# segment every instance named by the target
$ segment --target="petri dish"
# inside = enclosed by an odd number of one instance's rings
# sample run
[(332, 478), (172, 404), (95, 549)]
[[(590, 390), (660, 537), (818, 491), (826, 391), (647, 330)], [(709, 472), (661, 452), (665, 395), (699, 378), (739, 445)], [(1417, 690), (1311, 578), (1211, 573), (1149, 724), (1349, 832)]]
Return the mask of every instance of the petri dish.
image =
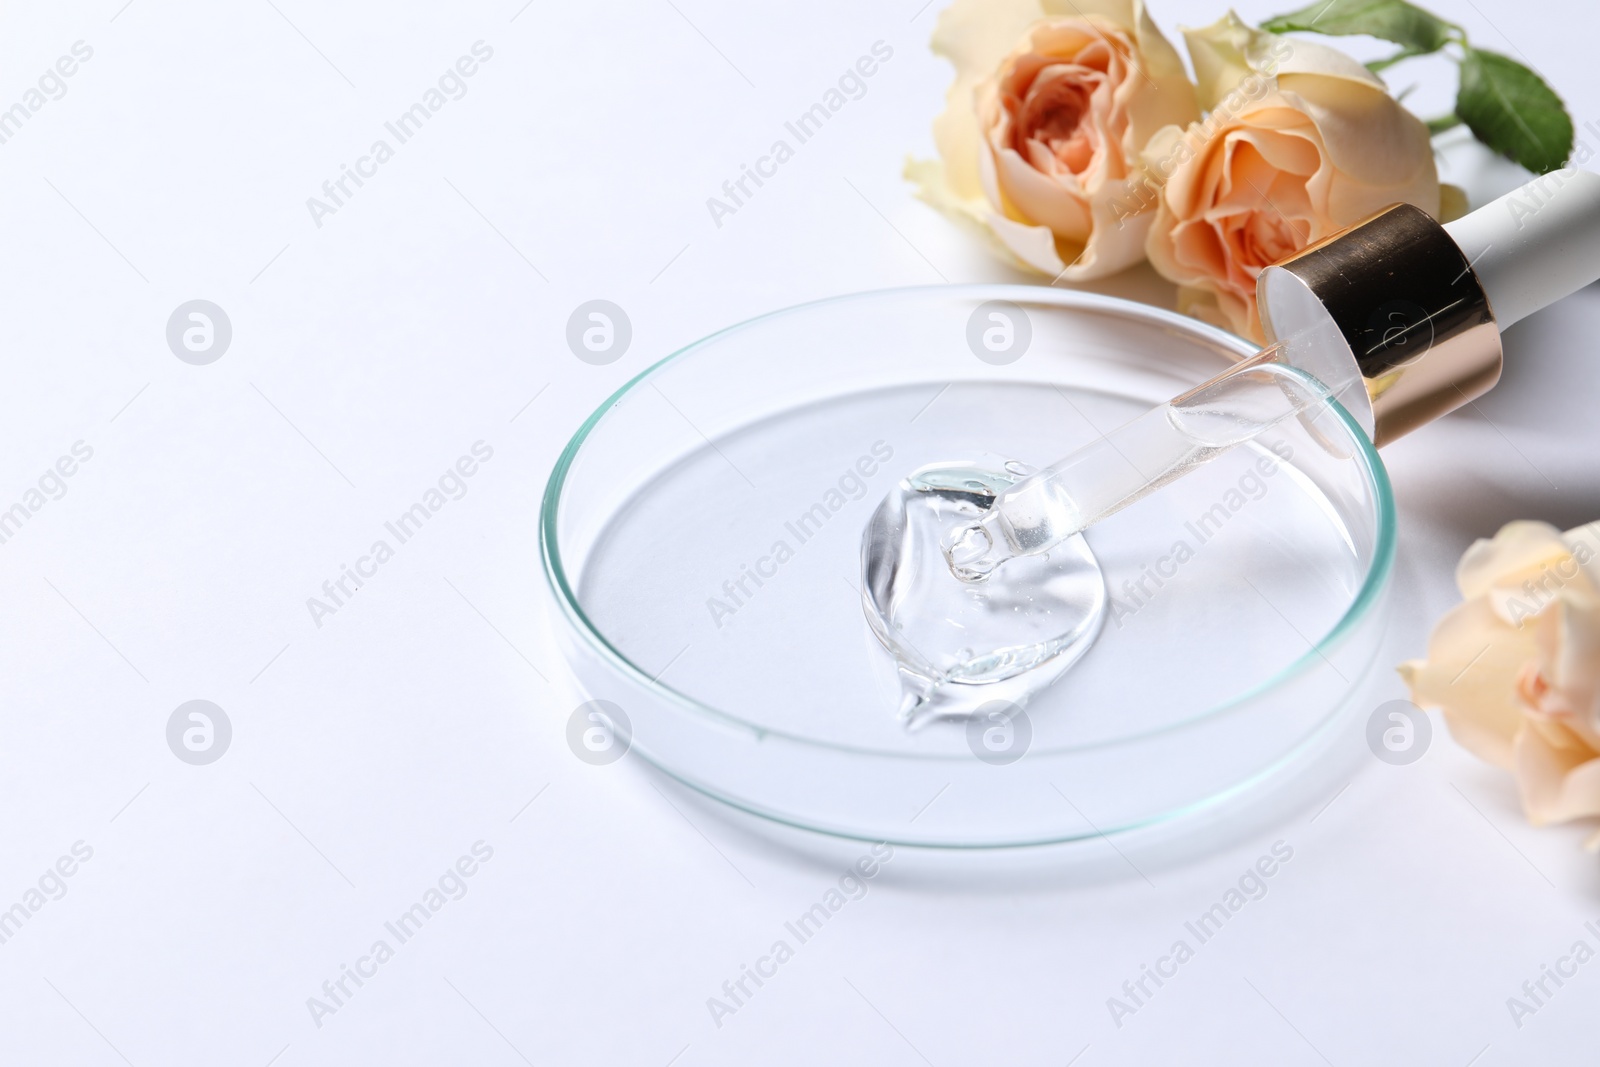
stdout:
[(1393, 499), (1381, 460), (1353, 418), (1331, 399), (1108, 519), (1087, 533), (1106, 578), (1109, 605), (1099, 639), (1075, 666), (1012, 719), (941, 722), (910, 732), (893, 717), (900, 694), (892, 660), (872, 635), (860, 606), (861, 529), (880, 500), (906, 474), (929, 463), (1001, 457), (1041, 467), (1254, 352), (1249, 342), (1189, 318), (1116, 298), (1031, 286), (950, 286), (863, 293), (782, 310), (724, 330), (668, 356), (623, 386), (586, 420), (559, 457), (544, 494), (540, 525), (541, 558), (559, 610), (562, 648), (586, 694), (623, 710), (633, 751), (679, 781), (749, 814), (840, 837), (940, 848), (996, 848), (1086, 841), (1201, 817), (1303, 771), (1309, 754), (1349, 717), (1380, 648), (1395, 542)]

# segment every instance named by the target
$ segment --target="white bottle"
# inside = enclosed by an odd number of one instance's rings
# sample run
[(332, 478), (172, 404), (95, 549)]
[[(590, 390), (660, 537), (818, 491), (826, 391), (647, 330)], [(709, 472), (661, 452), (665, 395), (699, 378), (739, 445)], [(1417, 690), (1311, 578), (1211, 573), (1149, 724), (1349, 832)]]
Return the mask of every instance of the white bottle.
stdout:
[(1378, 446), (1475, 399), (1498, 382), (1502, 360), (1500, 330), (1600, 278), (1600, 175), (1573, 168), (1549, 173), (1454, 222), (1441, 225), (1415, 206), (1395, 205), (1264, 270), (1258, 280), (1258, 305), (1269, 341), (1282, 343), (1280, 358), (1318, 377), (1361, 423)]

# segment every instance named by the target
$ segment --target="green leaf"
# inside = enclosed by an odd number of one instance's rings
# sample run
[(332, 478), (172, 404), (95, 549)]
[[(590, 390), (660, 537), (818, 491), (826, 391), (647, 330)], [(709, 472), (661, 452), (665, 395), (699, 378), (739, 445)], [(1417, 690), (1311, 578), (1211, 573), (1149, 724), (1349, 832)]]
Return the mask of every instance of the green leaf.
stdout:
[(1453, 25), (1404, 0), (1319, 0), (1300, 10), (1271, 18), (1262, 24), (1263, 29), (1276, 33), (1295, 31), (1314, 32), (1330, 36), (1367, 35), (1402, 45), (1403, 51), (1392, 59), (1435, 52), (1453, 39), (1453, 32), (1459, 33)]
[(1506, 56), (1467, 47), (1461, 66), (1460, 83), (1455, 111), (1479, 141), (1535, 173), (1541, 174), (1565, 165), (1573, 146), (1574, 126), (1559, 97), (1536, 73)]

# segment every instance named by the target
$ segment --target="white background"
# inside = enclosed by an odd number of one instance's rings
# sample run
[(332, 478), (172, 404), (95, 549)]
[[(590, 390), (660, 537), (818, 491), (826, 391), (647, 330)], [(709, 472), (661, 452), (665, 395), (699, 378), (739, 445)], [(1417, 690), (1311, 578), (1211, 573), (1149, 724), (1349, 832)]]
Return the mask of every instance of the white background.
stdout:
[[(299, 0), (8, 3), (0, 20), (0, 107), (11, 105), (79, 39), (94, 56), (0, 151), (0, 507), (10, 506), (79, 439), (94, 455), (0, 552), (0, 908), (15, 902), (80, 839), (94, 854), (0, 951), (0, 1062), (85, 1064), (584, 1063), (676, 1064), (1575, 1063), (1593, 1046), (1600, 963), (1590, 964), (1517, 1029), (1505, 1002), (1600, 920), (1600, 878), (1580, 827), (1529, 829), (1506, 777), (1470, 759), (1437, 727), (1432, 750), (1409, 768), (1366, 761), (1347, 789), (1212, 857), (1089, 883), (929, 880), (888, 870), (719, 1029), (705, 1005), (840, 873), (736, 825), (628, 761), (597, 769), (575, 759), (563, 736), (575, 700), (554, 642), (534, 538), (538, 496), (557, 450), (600, 399), (658, 356), (732, 321), (826, 295), (908, 284), (1018, 279), (967, 235), (911, 198), (898, 173), (907, 152), (925, 156), (950, 69), (925, 48), (940, 0), (750, 4), (696, 0), (314, 4)], [(1470, 541), (1522, 516), (1569, 526), (1600, 516), (1594, 461), (1600, 291), (1591, 288), (1509, 332), (1504, 383), (1487, 399), (1387, 451), (1403, 514), (1391, 663), (1422, 652), (1429, 622), (1453, 603), (1452, 565)], [(1436, 0), (1478, 43), (1522, 57), (1559, 87), (1579, 123), (1600, 115), (1591, 14), (1547, 0)], [(338, 613), (315, 626), (305, 603), (478, 439), (495, 449), (462, 500), (451, 503)], [(1119, 1029), (1107, 1002), (1278, 839), (1295, 850), (1270, 887)], [(855, 100), (720, 229), (704, 203), (880, 39), (895, 53)], [(306, 1002), (480, 839), (494, 856), (426, 927), (319, 1028)], [(305, 205), (479, 39), (494, 58), (338, 212), (315, 226)], [(628, 355), (607, 368), (579, 363), (562, 339), (571, 309), (599, 296), (624, 306), (635, 330)], [(232, 319), (232, 347), (209, 367), (179, 362), (163, 336), (172, 309), (194, 297), (216, 301)], [(166, 747), (167, 717), (197, 697), (225, 708), (235, 736), (219, 763), (189, 767)], [(1480, 202), (1517, 178), (1469, 146), (1450, 151), (1446, 171)], [(1430, 60), (1394, 72), (1421, 114), (1447, 108), (1454, 69)], [(1162, 28), (1209, 22), (1222, 10), (1190, 0), (1157, 0)], [(1109, 288), (1149, 290), (1138, 273)]]

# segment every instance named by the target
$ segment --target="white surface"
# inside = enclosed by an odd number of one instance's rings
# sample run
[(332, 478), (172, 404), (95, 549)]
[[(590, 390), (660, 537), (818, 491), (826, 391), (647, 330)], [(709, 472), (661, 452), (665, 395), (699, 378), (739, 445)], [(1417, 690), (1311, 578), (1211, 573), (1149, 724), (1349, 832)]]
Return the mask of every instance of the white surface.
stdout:
[[(657, 356), (731, 321), (818, 296), (903, 284), (1010, 278), (971, 238), (911, 199), (897, 172), (907, 150), (925, 154), (949, 70), (925, 51), (935, 13), (907, 4), (487, 3), (322, 6), (294, 0), (8, 4), (0, 26), (0, 103), (18, 99), (78, 39), (95, 55), (0, 151), (5, 389), (0, 394), (0, 498), (8, 506), (79, 439), (95, 454), (1, 551), (0, 901), (13, 902), (80, 839), (94, 854), (0, 951), (0, 1062), (86, 1064), (585, 1063), (692, 1064), (1527, 1063), (1576, 1062), (1592, 1046), (1600, 964), (1589, 964), (1518, 1030), (1504, 1004), (1600, 918), (1600, 877), (1576, 827), (1530, 830), (1503, 775), (1468, 758), (1441, 731), (1423, 761), (1400, 769), (1370, 760), (1327, 808), (1284, 811), (1280, 827), (1206, 859), (1083, 885), (1045, 880), (963, 888), (886, 871), (719, 1029), (705, 1004), (835, 883), (840, 870), (754, 838), (627, 761), (598, 769), (575, 759), (563, 736), (574, 703), (551, 639), (534, 544), (537, 497), (558, 448), (600, 399)], [(1571, 525), (1600, 516), (1594, 467), (1600, 294), (1592, 287), (1511, 331), (1503, 384), (1471, 409), (1396, 444), (1387, 455), (1405, 514), (1393, 660), (1420, 653), (1428, 622), (1455, 601), (1449, 570), (1469, 541), (1521, 516)], [(1554, 0), (1439, 2), (1477, 41), (1531, 61), (1561, 89), (1579, 123), (1600, 112), (1591, 41)], [(305, 605), (479, 439), (495, 450), (469, 485), (320, 629)], [(704, 204), (880, 39), (895, 52), (849, 105), (718, 229)], [(479, 839), (494, 858), (340, 1010), (316, 1027), (305, 1004)], [(1120, 1030), (1106, 1004), (1280, 838), (1294, 858)], [(304, 205), (481, 38), (495, 53), (452, 100), (319, 230)], [(567, 315), (596, 296), (626, 307), (635, 337), (621, 362), (594, 368), (565, 350)], [(180, 363), (163, 338), (172, 309), (199, 296), (227, 309), (233, 346), (209, 367)], [(235, 738), (219, 763), (189, 767), (166, 748), (171, 711), (196, 697), (226, 708)], [(1481, 201), (1515, 184), (1516, 171), (1461, 149), (1453, 172)], [(1433, 60), (1398, 72), (1428, 83), (1409, 100), (1426, 114), (1445, 109), (1453, 73)], [(1210, 22), (1222, 7), (1157, 0), (1161, 25)]]
[(1498, 324), (1503, 329), (1600, 278), (1600, 175), (1584, 169), (1565, 169), (1537, 178), (1445, 226), (1466, 256), (1485, 291)]

